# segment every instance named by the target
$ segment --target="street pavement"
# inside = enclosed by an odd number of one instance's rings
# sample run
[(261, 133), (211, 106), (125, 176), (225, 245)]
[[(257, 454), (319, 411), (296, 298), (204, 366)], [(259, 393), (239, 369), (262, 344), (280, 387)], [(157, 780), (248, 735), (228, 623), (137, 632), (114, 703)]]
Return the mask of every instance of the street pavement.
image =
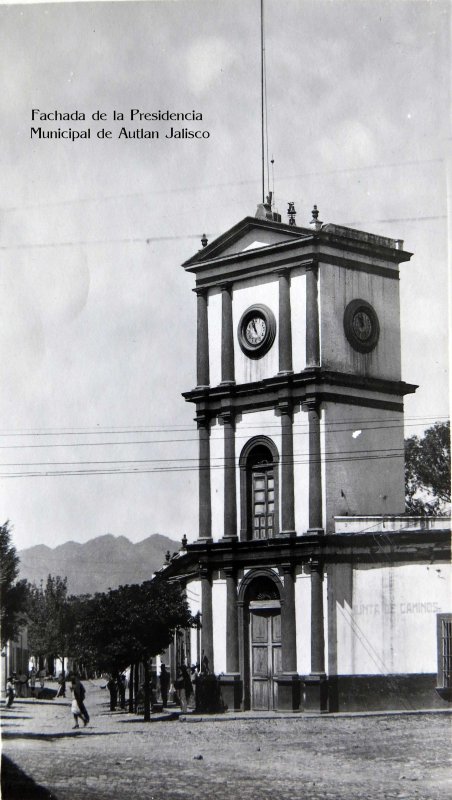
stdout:
[(452, 776), (450, 760), (452, 716), (444, 712), (337, 715), (226, 714), (213, 718), (173, 714), (157, 715), (147, 724), (141, 718), (123, 711), (110, 712), (107, 692), (94, 682), (88, 682), (86, 703), (91, 717), (88, 727), (73, 731), (69, 697), (52, 700), (17, 699), (10, 710), (2, 706), (2, 800), (185, 800), (322, 800), (380, 800), (391, 798), (411, 800), (443, 800), (452, 797)]

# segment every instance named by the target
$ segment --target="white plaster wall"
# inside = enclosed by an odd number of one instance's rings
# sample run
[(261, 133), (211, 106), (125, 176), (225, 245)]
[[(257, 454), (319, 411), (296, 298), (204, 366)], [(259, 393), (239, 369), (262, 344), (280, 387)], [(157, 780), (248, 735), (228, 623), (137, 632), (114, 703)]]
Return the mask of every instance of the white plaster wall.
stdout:
[(214, 580), (212, 586), (213, 633), (214, 663), (214, 670), (216, 674), (222, 673), (226, 672), (226, 580)]
[[(270, 409), (243, 414), (236, 422), (236, 462), (237, 466), (236, 475), (237, 519), (237, 530), (239, 535), (241, 518), (240, 511), (240, 474), (239, 461), (242, 450), (250, 439), (256, 436), (264, 435), (271, 439), (275, 445), (280, 455), (281, 453), (281, 427), (280, 418), (276, 416), (273, 410)], [(281, 502), (281, 478), (279, 481), (279, 510)], [(279, 525), (281, 517), (281, 511), (279, 511)]]
[(311, 670), (311, 598), (310, 575), (302, 573), (296, 576), (295, 589), (296, 617), (297, 664), (297, 670), (300, 675), (309, 674)]
[[(279, 287), (277, 277), (273, 276), (269, 278), (258, 278), (235, 283), (233, 290), (233, 320), (235, 367), (235, 378), (237, 383), (257, 381), (277, 374), (279, 367), (278, 344), (279, 305)], [(242, 351), (239, 345), (237, 335), (238, 326), (242, 315), (248, 307), (257, 303), (265, 304), (271, 309), (275, 317), (277, 326), (275, 339), (269, 352), (260, 359), (250, 359)]]
[(450, 588), (452, 575), (450, 565), (437, 565), (400, 564), (400, 565), (372, 568), (355, 568), (353, 574), (353, 605), (336, 603), (337, 625), (337, 674), (437, 673), (436, 614), (442, 612), (451, 612)]
[(222, 302), (220, 289), (209, 289), (208, 296), (208, 328), (209, 350), (209, 364), (210, 386), (217, 386), (221, 381), (221, 337), (222, 315)]
[(399, 412), (327, 402), (325, 406), (324, 415), (325, 426), (323, 458), (325, 462), (323, 486), (325, 509), (325, 524), (328, 531), (334, 530), (334, 516), (350, 515), (395, 514), (403, 513), (405, 504), (404, 487), (404, 467), (403, 414)]
[(320, 408), (320, 418), (321, 462), (322, 501), (322, 523), (323, 527), (328, 529), (327, 518), (327, 497), (329, 494), (326, 490), (327, 472), (326, 465), (327, 439), (325, 421), (325, 408), (323, 403)]
[[(197, 580), (195, 581), (190, 581), (187, 585), (187, 598), (192, 616), (194, 616), (197, 612), (201, 612), (201, 582)], [(195, 663), (200, 656), (197, 652), (197, 632), (196, 628), (190, 628), (190, 641), (192, 662)]]
[(328, 668), (329, 658), (329, 651), (328, 632), (329, 628), (328, 605), (328, 576), (325, 570), (324, 574), (323, 585), (323, 597), (324, 633), (324, 658), (325, 670), (329, 669)]
[(212, 541), (218, 541), (223, 536), (224, 530), (224, 427), (217, 421), (212, 422), (211, 426), (210, 443), (211, 469), (210, 467), (211, 487)]
[(291, 274), (291, 306), (293, 369), (295, 373), (306, 369), (306, 273), (299, 270), (293, 270)]
[[(321, 263), (319, 273), (319, 283), (321, 338), (321, 366), (336, 370), (343, 370), (350, 373), (401, 380), (401, 354), (399, 292), (399, 281), (376, 275)], [(349, 302), (357, 298), (365, 300), (373, 306), (378, 316), (380, 325), (380, 335), (378, 344), (371, 353), (363, 354), (353, 350), (344, 333), (343, 318), (345, 309)]]
[(309, 490), (308, 435), (309, 431), (307, 414), (300, 410), (294, 413), (293, 438), (294, 464), (294, 484), (295, 506), (295, 528), (298, 535), (305, 533), (309, 526)]

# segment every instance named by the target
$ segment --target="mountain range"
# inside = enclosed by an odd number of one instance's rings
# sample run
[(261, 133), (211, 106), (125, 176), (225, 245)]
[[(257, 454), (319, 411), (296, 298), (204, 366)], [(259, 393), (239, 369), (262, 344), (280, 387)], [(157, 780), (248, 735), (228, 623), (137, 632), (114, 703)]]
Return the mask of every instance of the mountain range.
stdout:
[(106, 534), (90, 540), (82, 544), (71, 541), (53, 548), (41, 544), (18, 552), (20, 560), (20, 578), (39, 585), (41, 581), (45, 582), (49, 574), (53, 576), (67, 577), (68, 595), (91, 594), (116, 588), (120, 585), (140, 583), (151, 578), (153, 573), (165, 564), (165, 555), (168, 550), (172, 553), (179, 549), (181, 544), (161, 534), (154, 534), (137, 543), (133, 543), (125, 537)]

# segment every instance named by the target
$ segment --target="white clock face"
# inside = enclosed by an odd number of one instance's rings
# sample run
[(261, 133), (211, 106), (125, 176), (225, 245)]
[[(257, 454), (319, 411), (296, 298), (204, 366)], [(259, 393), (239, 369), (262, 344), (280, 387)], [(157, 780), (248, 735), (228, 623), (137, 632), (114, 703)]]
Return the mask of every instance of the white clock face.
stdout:
[(265, 320), (262, 317), (256, 316), (251, 318), (247, 324), (245, 330), (245, 336), (250, 345), (259, 345), (264, 339), (266, 334), (267, 328)]

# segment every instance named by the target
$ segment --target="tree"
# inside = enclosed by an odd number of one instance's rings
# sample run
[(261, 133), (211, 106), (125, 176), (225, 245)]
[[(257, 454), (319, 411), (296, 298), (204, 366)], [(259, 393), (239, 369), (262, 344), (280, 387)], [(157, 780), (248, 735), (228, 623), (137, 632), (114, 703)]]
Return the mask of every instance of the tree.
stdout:
[(67, 579), (59, 576), (53, 577), (49, 574), (45, 588), (29, 584), (29, 600), (28, 607), (29, 619), (28, 638), (30, 651), (36, 656), (52, 656), (61, 660), (62, 668), (62, 675), (64, 680), (64, 659), (71, 654), (74, 625), (74, 618), (72, 605), (67, 596)]
[(114, 675), (132, 663), (142, 662), (144, 667), (144, 719), (150, 720), (150, 681), (149, 660), (166, 649), (172, 640), (176, 628), (189, 626), (191, 619), (188, 604), (179, 584), (166, 582), (159, 577), (138, 585), (126, 585), (105, 593), (100, 593), (87, 600), (76, 626), (79, 655), (98, 669), (107, 670)]
[(0, 528), (0, 594), (1, 614), (0, 618), (1, 630), (1, 640), (2, 648), (9, 639), (15, 639), (19, 629), (26, 621), (27, 589), (25, 580), (17, 581), (20, 561), (15, 548), (11, 542), (11, 529), (10, 524), (7, 520)]
[(446, 506), (451, 500), (450, 430), (450, 422), (444, 423), (437, 422), (427, 430), (422, 438), (412, 436), (405, 440), (405, 467), (406, 509), (408, 513), (425, 516), (437, 515), (446, 512)]

